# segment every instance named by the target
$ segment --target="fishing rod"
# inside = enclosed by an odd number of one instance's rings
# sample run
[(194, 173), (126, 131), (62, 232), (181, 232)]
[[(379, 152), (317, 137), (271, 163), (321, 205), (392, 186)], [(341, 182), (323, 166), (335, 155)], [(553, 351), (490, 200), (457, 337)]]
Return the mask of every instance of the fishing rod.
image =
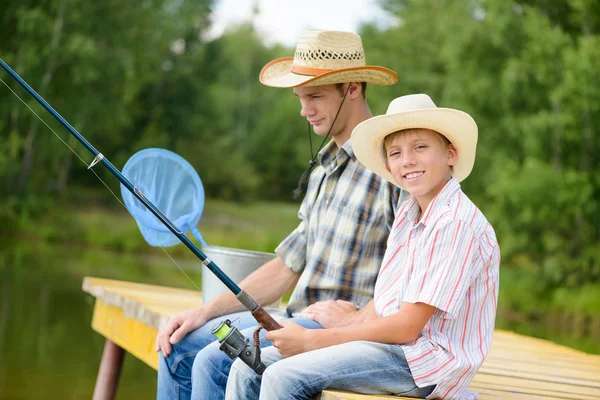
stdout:
[[(0, 66), (67, 130), (95, 157), (88, 167), (88, 170), (99, 162), (110, 172), (171, 231), (174, 235), (192, 251), (209, 270), (219, 278), (236, 297), (241, 304), (248, 310), (259, 324), (268, 331), (279, 329), (283, 327), (269, 315), (248, 293), (243, 290), (234, 282), (207, 256), (177, 228), (173, 224), (170, 220), (147, 199), (141, 191), (137, 188), (103, 155), (99, 152), (34, 90), (14, 71), (0, 57)], [(248, 341), (236, 328), (231, 326), (231, 322), (227, 320), (214, 327), (213, 332), (221, 343), (221, 349), (232, 358), (239, 357), (258, 373), (262, 373), (264, 366), (260, 361), (260, 350), (256, 338), (253, 345), (248, 345)]]

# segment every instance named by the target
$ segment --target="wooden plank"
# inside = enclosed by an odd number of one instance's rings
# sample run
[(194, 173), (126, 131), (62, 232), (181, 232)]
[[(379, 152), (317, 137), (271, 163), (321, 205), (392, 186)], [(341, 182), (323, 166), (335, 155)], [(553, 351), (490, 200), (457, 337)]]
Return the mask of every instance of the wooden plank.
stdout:
[(589, 369), (590, 365), (594, 368), (600, 368), (600, 366), (596, 366), (595, 363), (579, 356), (573, 356), (568, 360), (564, 360), (561, 358), (554, 357), (551, 355), (531, 353), (517, 354), (513, 354), (492, 349), (489, 353), (484, 364), (487, 362), (501, 363), (507, 365), (513, 364), (516, 365), (522, 364), (535, 366), (535, 365), (552, 367), (558, 369), (571, 369), (584, 371)]
[[(387, 395), (370, 395), (354, 393), (345, 391), (333, 390), (323, 390), (321, 394), (320, 400), (380, 400), (401, 399), (414, 400), (414, 398), (410, 397)], [(479, 400), (487, 400), (506, 399), (506, 394), (502, 392), (492, 391), (484, 392), (479, 392)], [(535, 400), (539, 400), (544, 399), (544, 397), (536, 397)], [(513, 398), (519, 398), (518, 396)]]
[(168, 296), (171, 295), (197, 295), (198, 291), (162, 286), (137, 283), (133, 282), (91, 277), (84, 277), (83, 284), (83, 290), (95, 296), (97, 295), (92, 292), (100, 292), (104, 289), (115, 290), (141, 290), (151, 294), (153, 293), (159, 295), (163, 294)]
[(552, 400), (560, 399), (571, 400), (598, 400), (598, 397), (593, 395), (592, 396), (586, 395), (561, 392), (555, 392), (547, 390), (515, 387), (510, 387), (502, 384), (490, 383), (485, 384), (475, 383), (472, 382), (470, 386), (470, 390), (480, 393), (487, 393), (487, 391), (491, 391), (494, 393), (500, 393), (502, 398), (509, 399), (521, 398), (524, 399), (540, 398)]
[(99, 333), (139, 359), (143, 361), (155, 370), (158, 370), (158, 355), (155, 349), (155, 340), (158, 330), (147, 325), (133, 318), (126, 316), (122, 309), (105, 303), (99, 299), (96, 300), (92, 322), (92, 328)]
[[(86, 277), (83, 282), (83, 290), (91, 294), (106, 304), (121, 308), (126, 316), (137, 320), (157, 330), (168, 321), (169, 316), (176, 311), (187, 309), (202, 302), (201, 292), (194, 291), (128, 282)], [(164, 313), (168, 310), (156, 310), (145, 305), (143, 299), (152, 299), (152, 304), (176, 304), (174, 308), (169, 309), (170, 313)], [(137, 294), (140, 298), (132, 297), (133, 292)]]
[(513, 350), (520, 352), (530, 352), (534, 349), (543, 349), (545, 353), (557, 354), (562, 356), (567, 355), (571, 356), (572, 355), (589, 359), (590, 362), (600, 365), (600, 355), (594, 355), (586, 353), (582, 351), (563, 346), (544, 339), (535, 338), (517, 334), (513, 332), (499, 330), (495, 330), (492, 343), (492, 349)]
[(498, 399), (515, 399), (538, 400), (548, 400), (548, 396), (542, 396), (531, 394), (526, 394), (510, 392), (504, 389), (498, 390), (487, 388), (476, 388), (470, 387), (470, 390), (478, 393), (480, 400), (491, 399), (495, 400)]
[(369, 395), (353, 393), (344, 391), (332, 390), (326, 390), (321, 393), (320, 400), (378, 400), (401, 399), (412, 399), (410, 398), (401, 396), (381, 395)]
[(541, 381), (518, 377), (511, 377), (481, 373), (477, 373), (472, 382), (473, 387), (484, 383), (486, 388), (498, 388), (502, 387), (518, 393), (528, 393), (551, 396), (552, 394), (564, 396), (571, 396), (564, 398), (583, 399), (593, 398), (597, 399), (600, 398), (600, 389), (592, 387), (563, 384), (549, 381)]
[[(537, 359), (551, 359), (563, 362), (568, 363), (575, 359), (580, 360), (586, 360), (586, 362), (593, 365), (600, 366), (600, 359), (590, 355), (583, 355), (579, 353), (570, 351), (571, 349), (567, 348), (561, 349), (552, 349), (535, 346), (531, 346), (522, 348), (509, 348), (496, 345), (493, 342), (488, 355), (502, 357), (510, 356), (511, 358), (528, 360), (530, 356), (533, 356)], [(515, 337), (515, 341), (520, 340)]]
[(526, 365), (516, 366), (513, 368), (509, 365), (490, 366), (489, 364), (484, 364), (480, 369), (478, 373), (515, 377), (519, 377), (537, 380), (574, 385), (579, 385), (600, 388), (600, 377), (597, 372), (591, 372), (582, 377), (578, 371), (567, 371), (563, 369), (551, 368), (538, 369), (532, 368)]

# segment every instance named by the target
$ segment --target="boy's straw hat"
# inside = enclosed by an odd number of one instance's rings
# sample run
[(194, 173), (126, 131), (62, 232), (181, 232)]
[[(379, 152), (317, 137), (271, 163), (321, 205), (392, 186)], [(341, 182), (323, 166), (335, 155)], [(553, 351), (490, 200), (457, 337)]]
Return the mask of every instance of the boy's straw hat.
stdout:
[(365, 56), (361, 39), (358, 35), (349, 32), (314, 30), (307, 30), (301, 37), (297, 45), (294, 57), (279, 58), (270, 62), (263, 67), (259, 78), (262, 83), (268, 86), (288, 88), (302, 86), (314, 86), (348, 82), (365, 82), (380, 85), (390, 85), (397, 82), (397, 75), (389, 69), (383, 67), (366, 65)]
[(433, 130), (445, 136), (456, 148), (459, 157), (453, 168), (453, 176), (462, 181), (469, 175), (473, 168), (475, 158), (478, 130), (476, 123), (470, 115), (462, 111), (446, 108), (438, 108), (427, 94), (414, 94), (396, 98), (391, 102), (385, 115), (376, 116), (365, 121), (356, 126), (351, 137), (353, 149), (358, 160), (367, 168), (388, 181), (404, 189), (386, 169), (383, 144), (385, 136), (398, 131), (413, 128), (421, 128)]

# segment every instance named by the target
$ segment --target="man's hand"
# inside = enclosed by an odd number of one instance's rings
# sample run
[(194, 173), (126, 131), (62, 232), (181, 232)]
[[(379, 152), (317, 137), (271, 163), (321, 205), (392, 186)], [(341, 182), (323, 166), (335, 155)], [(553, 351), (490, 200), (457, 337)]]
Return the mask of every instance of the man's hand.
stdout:
[(297, 317), (312, 319), (320, 324), (325, 328), (340, 327), (350, 325), (353, 319), (357, 314), (356, 306), (354, 303), (342, 300), (329, 300), (327, 301), (318, 302), (311, 305), (300, 312)]
[(161, 351), (165, 357), (169, 356), (171, 352), (171, 345), (175, 344), (185, 337), (186, 334), (204, 325), (207, 321), (206, 314), (202, 306), (194, 309), (187, 310), (172, 316), (171, 317), (166, 325), (161, 328), (156, 338), (155, 351)]
[(267, 332), (265, 339), (273, 341), (273, 346), (277, 348), (282, 357), (286, 358), (309, 351), (314, 349), (314, 344), (311, 335), (311, 330), (303, 328), (303, 327), (291, 321), (280, 321), (280, 324), (284, 326), (281, 329)]

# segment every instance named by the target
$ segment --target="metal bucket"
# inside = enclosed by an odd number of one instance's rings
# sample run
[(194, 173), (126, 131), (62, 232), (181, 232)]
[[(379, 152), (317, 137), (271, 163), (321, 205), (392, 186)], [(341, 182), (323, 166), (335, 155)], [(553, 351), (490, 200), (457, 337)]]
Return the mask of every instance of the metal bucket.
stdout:
[[(241, 282), (244, 278), (264, 264), (276, 257), (277, 254), (208, 245), (203, 247), (202, 251), (227, 275), (236, 283)], [(202, 289), (203, 303), (207, 303), (219, 295), (227, 291), (227, 287), (204, 265), (202, 267)]]

